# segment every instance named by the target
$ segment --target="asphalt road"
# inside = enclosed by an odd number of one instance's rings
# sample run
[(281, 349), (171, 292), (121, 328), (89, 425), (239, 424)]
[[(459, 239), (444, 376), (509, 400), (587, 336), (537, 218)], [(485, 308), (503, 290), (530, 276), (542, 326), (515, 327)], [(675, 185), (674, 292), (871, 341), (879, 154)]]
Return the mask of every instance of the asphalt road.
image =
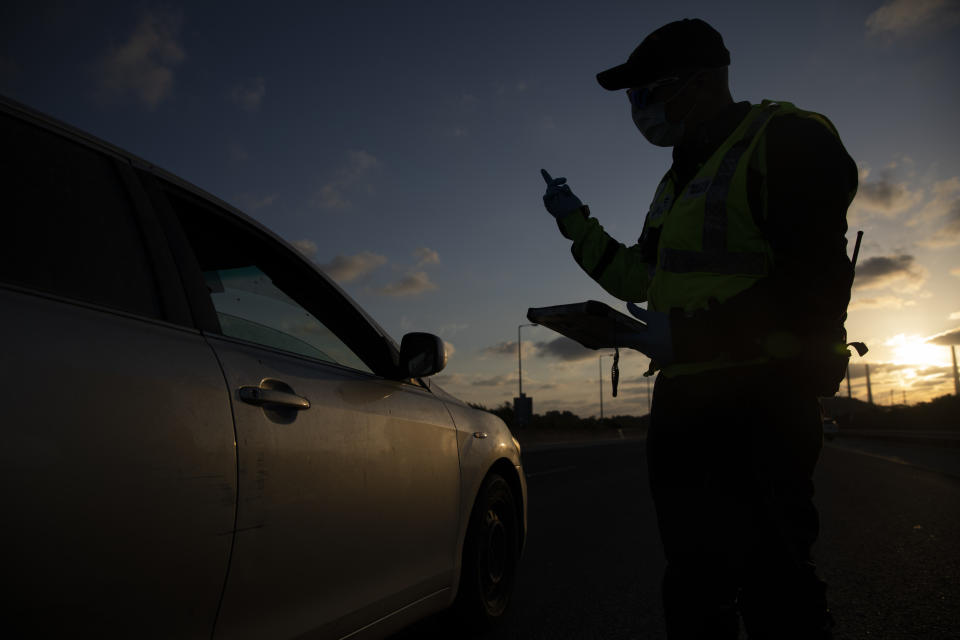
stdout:
[[(664, 638), (659, 591), (663, 561), (646, 476), (643, 445), (637, 441), (614, 444), (529, 450), (524, 453), (529, 489), (529, 536), (515, 598), (501, 626), (477, 638), (530, 640)], [(958, 638), (960, 633), (960, 472), (913, 463), (910, 454), (877, 456), (866, 451), (828, 445), (824, 450), (816, 476), (822, 531), (815, 553), (820, 572), (830, 585), (828, 594), (837, 624), (835, 634), (837, 639)], [(439, 619), (430, 619), (395, 636), (395, 640), (450, 635)]]

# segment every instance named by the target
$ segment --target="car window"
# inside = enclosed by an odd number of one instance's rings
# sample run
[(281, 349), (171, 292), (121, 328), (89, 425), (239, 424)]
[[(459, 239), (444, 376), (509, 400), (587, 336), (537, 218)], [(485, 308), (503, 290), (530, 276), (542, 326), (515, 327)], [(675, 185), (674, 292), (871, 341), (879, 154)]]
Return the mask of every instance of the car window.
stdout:
[(97, 151), (39, 127), (0, 112), (0, 191), (3, 195), (4, 230), (0, 235), (0, 281), (153, 317), (161, 316), (156, 282), (143, 245), (143, 240), (132, 203), (120, 179), (113, 159)]
[(208, 285), (223, 335), (234, 337), (369, 372), (369, 368), (346, 345), (315, 317), (283, 292), (258, 266), (252, 264), (244, 267), (203, 271), (203, 276)]
[(281, 245), (256, 230), (175, 187), (167, 187), (167, 195), (195, 253), (223, 335), (370, 373), (375, 372), (364, 357), (344, 339), (344, 326), (357, 321), (345, 317), (344, 304), (316, 273), (311, 271)]

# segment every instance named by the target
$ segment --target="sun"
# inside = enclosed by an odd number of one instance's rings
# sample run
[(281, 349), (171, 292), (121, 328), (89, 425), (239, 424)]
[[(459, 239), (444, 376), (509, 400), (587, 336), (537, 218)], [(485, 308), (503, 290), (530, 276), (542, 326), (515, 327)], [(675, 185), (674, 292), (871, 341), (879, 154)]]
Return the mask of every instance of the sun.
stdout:
[(923, 336), (915, 335), (898, 334), (884, 344), (892, 349), (894, 363), (901, 365), (934, 366), (946, 366), (950, 365), (949, 350), (944, 347), (928, 343)]

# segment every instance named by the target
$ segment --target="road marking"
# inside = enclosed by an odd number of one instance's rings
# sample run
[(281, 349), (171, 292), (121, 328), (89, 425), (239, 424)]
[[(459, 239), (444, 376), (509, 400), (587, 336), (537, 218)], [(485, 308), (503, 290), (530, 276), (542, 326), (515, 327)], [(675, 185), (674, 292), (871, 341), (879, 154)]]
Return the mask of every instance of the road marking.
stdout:
[(531, 473), (527, 473), (526, 476), (528, 479), (532, 477), (540, 476), (569, 471), (577, 469), (575, 466), (568, 466), (566, 467), (557, 468)]
[(930, 465), (906, 460), (898, 456), (869, 451), (859, 448), (856, 444), (831, 442), (829, 446), (876, 459), (929, 472), (960, 478), (960, 472), (952, 468), (945, 468), (940, 465)]

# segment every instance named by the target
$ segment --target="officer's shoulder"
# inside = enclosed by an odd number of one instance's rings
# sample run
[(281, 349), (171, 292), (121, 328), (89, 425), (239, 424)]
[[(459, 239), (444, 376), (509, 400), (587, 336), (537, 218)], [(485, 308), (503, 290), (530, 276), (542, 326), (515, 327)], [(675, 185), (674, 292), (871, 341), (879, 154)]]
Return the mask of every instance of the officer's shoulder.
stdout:
[(797, 112), (789, 111), (778, 115), (771, 120), (767, 127), (767, 143), (769, 148), (790, 149), (792, 153), (799, 154), (806, 152), (817, 154), (829, 153), (846, 154), (841, 141), (831, 123), (822, 115), (810, 112)]
[(808, 170), (827, 174), (831, 177), (856, 182), (856, 166), (846, 150), (832, 123), (824, 116), (816, 112), (788, 110), (771, 119), (767, 127), (767, 154), (768, 162), (781, 166), (799, 167), (804, 165)]
[(769, 133), (779, 137), (786, 137), (795, 138), (799, 143), (809, 135), (813, 140), (834, 139), (838, 137), (832, 123), (823, 115), (812, 111), (792, 110), (784, 110), (772, 118), (767, 128)]

